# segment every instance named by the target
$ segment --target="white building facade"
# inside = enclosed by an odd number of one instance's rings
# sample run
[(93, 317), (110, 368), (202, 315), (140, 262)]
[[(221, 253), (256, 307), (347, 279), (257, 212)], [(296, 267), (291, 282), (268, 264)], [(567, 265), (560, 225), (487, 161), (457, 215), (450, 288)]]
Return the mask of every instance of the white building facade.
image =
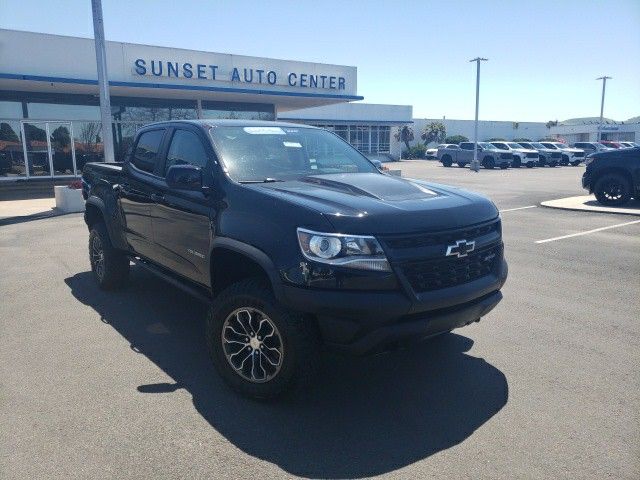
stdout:
[(609, 121), (600, 126), (598, 122), (590, 120), (586, 120), (582, 123), (574, 124), (566, 124), (560, 123), (550, 129), (552, 135), (568, 143), (583, 142), (595, 142), (601, 140), (640, 142), (640, 121), (622, 122), (615, 122)]
[(412, 106), (357, 103), (343, 103), (321, 107), (317, 107), (285, 112), (278, 115), (278, 119), (309, 124), (330, 130), (349, 142), (363, 153), (369, 156), (378, 157), (382, 160), (397, 159), (401, 156), (401, 145), (394, 136), (398, 126), (412, 124)]
[[(363, 99), (357, 93), (357, 71), (355, 67), (253, 57), (107, 41), (106, 48), (112, 112), (112, 134), (114, 138), (116, 161), (122, 159), (139, 127), (150, 122), (175, 119), (228, 118), (273, 120), (290, 110), (336, 104)], [(86, 162), (104, 160), (94, 45), (93, 39), (62, 36), (0, 29), (0, 180), (7, 180), (77, 176)]]

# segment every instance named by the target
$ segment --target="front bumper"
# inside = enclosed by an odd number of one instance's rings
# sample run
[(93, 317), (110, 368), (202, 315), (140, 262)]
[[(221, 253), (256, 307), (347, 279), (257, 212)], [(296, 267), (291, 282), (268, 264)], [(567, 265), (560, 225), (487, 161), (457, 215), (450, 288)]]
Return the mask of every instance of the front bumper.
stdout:
[(393, 344), (410, 342), (449, 331), (479, 320), (496, 306), (502, 298), (500, 291), (508, 275), (508, 265), (504, 260), (498, 272), (461, 285), (418, 295), (408, 295), (401, 290), (393, 291), (364, 292), (310, 289), (287, 285), (283, 286), (283, 303), (289, 308), (305, 313), (312, 314), (317, 318), (320, 331), (326, 344), (335, 348), (355, 354), (364, 354), (387, 349)]

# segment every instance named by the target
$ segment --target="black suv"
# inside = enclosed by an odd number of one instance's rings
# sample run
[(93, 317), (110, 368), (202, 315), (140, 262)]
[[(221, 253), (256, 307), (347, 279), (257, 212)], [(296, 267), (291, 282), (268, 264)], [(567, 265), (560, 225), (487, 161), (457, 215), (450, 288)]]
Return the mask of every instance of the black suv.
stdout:
[(263, 398), (277, 395), (298, 380), (311, 378), (322, 345), (358, 354), (380, 351), (408, 341), (421, 340), (477, 321), (498, 304), (507, 274), (498, 211), (492, 202), (483, 196), (451, 187), (382, 174), (367, 158), (335, 134), (316, 128), (289, 123), (211, 120), (158, 123), (140, 129), (124, 164), (89, 163), (84, 167), (83, 180), (91, 266), (99, 285), (106, 289), (124, 285), (131, 260), (211, 305), (205, 336), (215, 366), (228, 384), (245, 394)]
[(621, 149), (590, 154), (585, 161), (586, 169), (582, 179), (583, 187), (595, 195), (598, 202), (604, 205), (619, 206), (628, 202), (632, 197), (638, 199), (640, 192), (640, 148)]

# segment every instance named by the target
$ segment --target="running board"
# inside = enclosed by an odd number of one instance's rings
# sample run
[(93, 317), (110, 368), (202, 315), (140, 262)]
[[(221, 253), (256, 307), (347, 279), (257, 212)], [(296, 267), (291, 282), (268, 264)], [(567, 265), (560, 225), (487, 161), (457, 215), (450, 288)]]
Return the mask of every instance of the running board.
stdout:
[(211, 303), (211, 298), (204, 291), (204, 289), (190, 285), (171, 274), (164, 271), (164, 270), (137, 257), (130, 259), (137, 265), (138, 265), (167, 282), (179, 288), (192, 296), (198, 300), (208, 305)]

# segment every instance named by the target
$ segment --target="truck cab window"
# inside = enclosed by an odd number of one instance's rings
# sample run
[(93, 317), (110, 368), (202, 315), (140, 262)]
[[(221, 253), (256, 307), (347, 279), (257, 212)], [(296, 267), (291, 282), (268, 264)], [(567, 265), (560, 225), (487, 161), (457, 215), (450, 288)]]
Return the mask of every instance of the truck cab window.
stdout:
[(166, 165), (165, 169), (167, 170), (174, 165), (183, 165), (187, 164), (205, 168), (207, 164), (208, 156), (202, 142), (196, 134), (190, 131), (184, 130), (176, 130), (172, 138), (167, 157)]
[(154, 171), (156, 163), (158, 159), (157, 153), (164, 134), (164, 130), (152, 130), (141, 134), (136, 146), (132, 159), (132, 163), (139, 169), (146, 172), (151, 173)]

